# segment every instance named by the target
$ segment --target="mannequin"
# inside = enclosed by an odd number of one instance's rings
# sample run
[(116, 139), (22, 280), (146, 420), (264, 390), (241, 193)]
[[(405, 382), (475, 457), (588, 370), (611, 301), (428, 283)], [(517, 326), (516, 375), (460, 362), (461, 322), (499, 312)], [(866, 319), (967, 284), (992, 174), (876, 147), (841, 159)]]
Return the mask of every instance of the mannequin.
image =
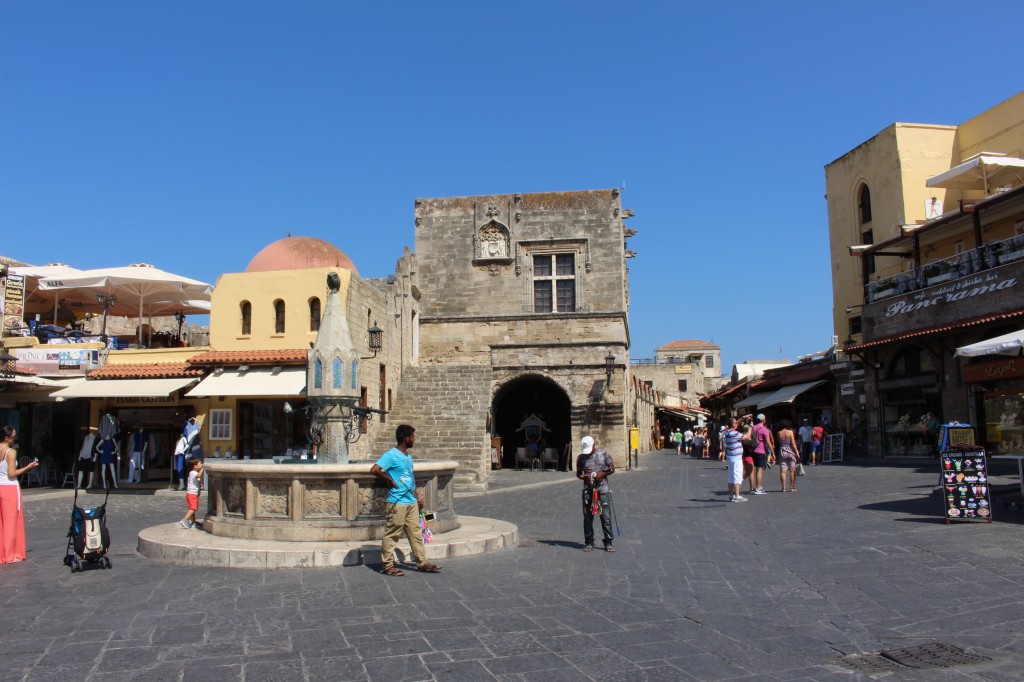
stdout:
[(77, 466), (78, 470), (77, 472), (76, 489), (81, 489), (84, 474), (87, 468), (89, 472), (88, 487), (92, 488), (94, 484), (94, 472), (93, 467), (96, 446), (98, 445), (95, 427), (90, 427), (90, 432), (84, 437), (80, 451)]
[(116, 439), (120, 432), (118, 421), (116, 417), (105, 410), (101, 410), (99, 429), (100, 446), (99, 447), (101, 476), (104, 490), (108, 488), (107, 476), (108, 470), (115, 490), (117, 486), (116, 468), (115, 464), (119, 449), (119, 445)]
[(132, 483), (137, 483), (141, 482), (141, 471), (145, 466), (145, 456), (149, 446), (149, 435), (140, 426), (129, 436), (130, 461), (128, 471), (127, 482)]

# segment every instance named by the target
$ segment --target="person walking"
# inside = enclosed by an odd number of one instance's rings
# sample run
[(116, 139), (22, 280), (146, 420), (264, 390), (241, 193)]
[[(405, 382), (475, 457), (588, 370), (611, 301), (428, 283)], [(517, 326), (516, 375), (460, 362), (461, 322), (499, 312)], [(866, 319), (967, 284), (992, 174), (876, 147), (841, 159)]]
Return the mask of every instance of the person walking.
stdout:
[(584, 552), (592, 552), (595, 543), (593, 523), (595, 515), (600, 515), (604, 548), (608, 552), (614, 552), (610, 503), (609, 496), (611, 492), (606, 478), (615, 472), (614, 461), (604, 448), (596, 448), (594, 438), (590, 435), (582, 437), (581, 452), (577, 459), (576, 468), (576, 477), (584, 482), (582, 497), (584, 520)]
[(403, 576), (404, 572), (395, 565), (394, 549), (400, 537), (404, 534), (408, 540), (419, 572), (438, 573), (442, 568), (427, 561), (420, 523), (419, 511), (424, 507), (421, 494), (415, 483), (413, 459), (409, 452), (415, 442), (415, 428), (409, 425), (403, 424), (398, 426), (395, 433), (396, 447), (384, 453), (371, 468), (371, 474), (388, 484), (389, 489), (387, 497), (385, 529), (381, 547), (382, 574), (395, 577)]
[(788, 419), (782, 421), (782, 427), (778, 433), (778, 457), (782, 492), (797, 492), (795, 485), (798, 465), (800, 464), (800, 455), (790, 421)]
[(707, 444), (706, 429), (702, 428), (698, 428), (694, 435), (693, 444), (692, 444), (694, 455), (702, 459), (708, 459), (707, 450), (708, 446)]
[(753, 462), (753, 466), (749, 480), (751, 493), (757, 495), (767, 494), (763, 488), (764, 473), (769, 459), (769, 450), (774, 453), (774, 442), (771, 432), (764, 424), (766, 418), (764, 414), (758, 414), (756, 423), (752, 426), (749, 438)]
[(722, 451), (727, 464), (727, 484), (731, 502), (743, 502), (747, 499), (741, 495), (741, 491), (743, 476), (743, 434), (737, 430), (738, 422), (736, 418), (731, 418), (726, 426), (722, 426), (721, 437)]
[(0, 563), (12, 563), (26, 560), (26, 543), (22, 502), (19, 483), (17, 477), (21, 474), (38, 467), (38, 461), (34, 460), (21, 468), (17, 467), (17, 450), (13, 447), (17, 434), (15, 427), (5, 426), (3, 430), (3, 437), (0, 443), (0, 541)]
[(812, 445), (811, 462), (812, 466), (816, 466), (818, 460), (821, 456), (825, 435), (825, 429), (819, 420), (812, 429)]
[(692, 453), (692, 446), (694, 434), (690, 427), (687, 427), (686, 431), (683, 434), (683, 441), (685, 454), (689, 457)]
[(682, 454), (683, 436), (678, 428), (676, 428), (672, 435), (673, 441), (675, 445), (677, 457)]
[(810, 419), (804, 418), (798, 432), (800, 443), (801, 462), (806, 465), (809, 464), (812, 450), (813, 434), (813, 429), (810, 424)]

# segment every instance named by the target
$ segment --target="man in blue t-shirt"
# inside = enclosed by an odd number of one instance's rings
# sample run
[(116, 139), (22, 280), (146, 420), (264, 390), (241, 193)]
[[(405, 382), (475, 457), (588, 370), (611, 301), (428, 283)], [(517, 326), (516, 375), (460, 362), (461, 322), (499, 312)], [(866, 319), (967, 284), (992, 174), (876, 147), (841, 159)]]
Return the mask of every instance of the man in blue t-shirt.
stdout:
[(371, 468), (371, 474), (388, 484), (385, 531), (382, 543), (382, 574), (400, 577), (405, 573), (396, 567), (394, 561), (394, 548), (402, 534), (407, 537), (419, 572), (438, 573), (442, 568), (427, 562), (418, 512), (424, 506), (415, 482), (412, 457), (408, 452), (415, 442), (415, 429), (411, 426), (402, 424), (396, 428), (396, 447), (384, 453)]

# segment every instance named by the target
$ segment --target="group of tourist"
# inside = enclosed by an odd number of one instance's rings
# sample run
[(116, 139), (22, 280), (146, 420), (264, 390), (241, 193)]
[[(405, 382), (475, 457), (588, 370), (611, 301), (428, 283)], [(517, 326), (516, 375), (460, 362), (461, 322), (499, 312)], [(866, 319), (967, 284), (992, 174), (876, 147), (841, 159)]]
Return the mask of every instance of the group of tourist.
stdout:
[(811, 427), (809, 419), (803, 419), (799, 430), (794, 430), (791, 420), (783, 418), (776, 432), (767, 427), (765, 414), (758, 414), (755, 419), (748, 416), (730, 419), (721, 429), (719, 435), (720, 450), (719, 459), (726, 462), (729, 496), (730, 502), (743, 502), (748, 499), (742, 495), (743, 482), (747, 482), (749, 495), (766, 495), (764, 488), (764, 470), (778, 464), (781, 492), (797, 493), (796, 477), (801, 474), (804, 464), (815, 465), (820, 457), (826, 429), (821, 424)]
[(706, 459), (710, 458), (711, 446), (708, 429), (704, 427), (697, 427), (693, 429), (687, 427), (685, 431), (681, 431), (678, 427), (673, 430), (669, 430), (665, 438), (666, 442), (670, 443), (671, 447), (675, 447), (677, 455), (686, 455)]

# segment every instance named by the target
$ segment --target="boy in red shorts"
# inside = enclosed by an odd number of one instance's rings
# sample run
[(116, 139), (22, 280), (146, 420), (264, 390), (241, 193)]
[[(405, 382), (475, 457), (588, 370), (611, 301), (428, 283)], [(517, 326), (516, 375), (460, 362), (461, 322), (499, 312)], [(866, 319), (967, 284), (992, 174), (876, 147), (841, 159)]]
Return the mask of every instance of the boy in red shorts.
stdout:
[(195, 524), (195, 518), (198, 508), (199, 495), (202, 485), (202, 479), (203, 463), (201, 459), (197, 457), (191, 457), (187, 462), (186, 467), (189, 471), (186, 489), (186, 497), (188, 510), (180, 523), (182, 527), (187, 529), (192, 528)]

